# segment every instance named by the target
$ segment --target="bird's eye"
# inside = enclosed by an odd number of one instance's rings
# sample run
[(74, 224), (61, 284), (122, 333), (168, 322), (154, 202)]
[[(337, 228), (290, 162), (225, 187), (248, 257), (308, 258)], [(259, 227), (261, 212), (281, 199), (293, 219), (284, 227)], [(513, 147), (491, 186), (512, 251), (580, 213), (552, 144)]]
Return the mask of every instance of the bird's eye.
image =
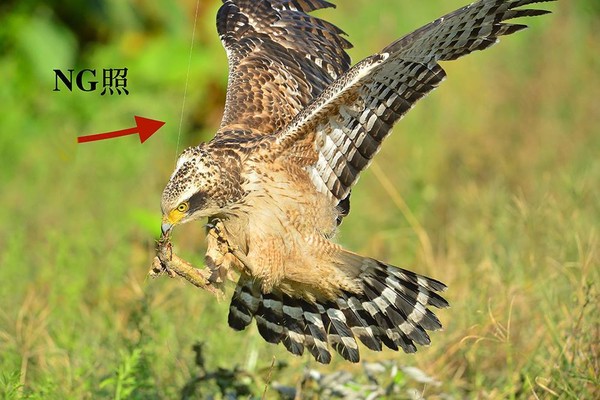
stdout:
[(182, 202), (184, 203), (180, 203), (177, 207), (177, 210), (182, 213), (184, 213), (188, 211), (189, 207), (189, 203), (187, 202)]

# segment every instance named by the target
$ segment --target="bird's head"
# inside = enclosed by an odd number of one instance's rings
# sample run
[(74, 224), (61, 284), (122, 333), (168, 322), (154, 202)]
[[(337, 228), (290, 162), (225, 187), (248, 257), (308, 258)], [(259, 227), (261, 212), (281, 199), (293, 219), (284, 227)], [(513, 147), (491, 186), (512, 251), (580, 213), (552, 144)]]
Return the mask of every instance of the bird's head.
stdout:
[(179, 157), (175, 170), (172, 175), (162, 194), (161, 206), (163, 215), (161, 229), (163, 234), (167, 234), (175, 225), (210, 216), (219, 214), (223, 205), (219, 198), (220, 186), (223, 182), (222, 175), (222, 170), (219, 165), (207, 150), (205, 143), (198, 146), (186, 149)]

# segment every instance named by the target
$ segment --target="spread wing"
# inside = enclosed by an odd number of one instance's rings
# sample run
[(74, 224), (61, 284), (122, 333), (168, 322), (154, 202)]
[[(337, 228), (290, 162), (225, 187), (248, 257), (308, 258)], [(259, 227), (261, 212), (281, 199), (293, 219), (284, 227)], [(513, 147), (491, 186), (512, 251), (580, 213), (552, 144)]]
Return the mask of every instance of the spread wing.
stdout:
[(225, 0), (217, 15), (217, 29), (229, 60), (229, 78), (224, 115), (217, 136), (236, 135), (258, 135), (269, 134), (284, 128), (298, 112), (302, 109), (326, 87), (349, 68), (350, 59), (344, 49), (350, 48), (351, 44), (341, 36), (343, 32), (332, 24), (307, 14), (312, 11), (334, 6), (325, 0)]
[(543, 15), (549, 12), (542, 10), (518, 8), (525, 5), (553, 0), (481, 0), (440, 18), (391, 44), (381, 52), (358, 63), (329, 87), (308, 107), (299, 114), (276, 138), (280, 153), (303, 163), (318, 191), (327, 195), (343, 209), (351, 188), (357, 180), (360, 172), (366, 168), (395, 123), (419, 100), (436, 87), (446, 76), (438, 61), (452, 60), (477, 50), (482, 50), (494, 44), (499, 36), (511, 34), (525, 28), (525, 25), (505, 23), (504, 21), (518, 17)]

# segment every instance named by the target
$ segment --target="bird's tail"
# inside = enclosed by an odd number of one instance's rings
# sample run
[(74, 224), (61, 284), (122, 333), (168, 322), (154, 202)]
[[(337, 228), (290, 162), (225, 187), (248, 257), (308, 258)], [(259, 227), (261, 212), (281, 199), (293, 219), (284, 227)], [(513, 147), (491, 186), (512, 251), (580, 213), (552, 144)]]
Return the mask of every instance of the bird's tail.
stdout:
[(408, 353), (416, 352), (415, 344), (428, 345), (430, 340), (427, 330), (441, 330), (441, 323), (428, 307), (444, 308), (449, 303), (437, 293), (446, 289), (444, 284), (436, 280), (368, 258), (352, 255), (353, 259), (360, 260), (359, 286), (363, 290), (359, 293), (341, 291), (335, 299), (317, 300), (294, 297), (275, 289), (270, 293), (262, 293), (259, 281), (247, 275), (241, 276), (232, 299), (229, 312), (229, 325), (236, 330), (244, 330), (255, 318), (260, 335), (269, 343), (282, 343), (293, 354), (302, 355), (306, 348), (318, 362), (326, 364), (332, 361), (328, 343), (344, 358), (352, 362), (359, 362), (359, 352), (356, 337), (370, 350), (381, 351), (384, 345), (394, 350), (401, 349)]

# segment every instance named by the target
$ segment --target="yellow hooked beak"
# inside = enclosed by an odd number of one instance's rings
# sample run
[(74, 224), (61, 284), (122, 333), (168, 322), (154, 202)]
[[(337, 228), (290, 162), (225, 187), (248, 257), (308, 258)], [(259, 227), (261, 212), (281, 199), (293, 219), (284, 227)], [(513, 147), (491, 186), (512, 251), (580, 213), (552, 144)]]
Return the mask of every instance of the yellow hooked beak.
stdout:
[(170, 211), (167, 215), (163, 215), (161, 227), (162, 234), (167, 235), (173, 227), (181, 221), (185, 214), (175, 208), (174, 210)]
[(163, 235), (167, 235), (170, 231), (176, 224), (180, 223), (182, 219), (186, 216), (189, 209), (190, 205), (188, 201), (184, 201), (175, 208), (171, 210), (168, 214), (164, 215), (162, 219), (161, 230)]

